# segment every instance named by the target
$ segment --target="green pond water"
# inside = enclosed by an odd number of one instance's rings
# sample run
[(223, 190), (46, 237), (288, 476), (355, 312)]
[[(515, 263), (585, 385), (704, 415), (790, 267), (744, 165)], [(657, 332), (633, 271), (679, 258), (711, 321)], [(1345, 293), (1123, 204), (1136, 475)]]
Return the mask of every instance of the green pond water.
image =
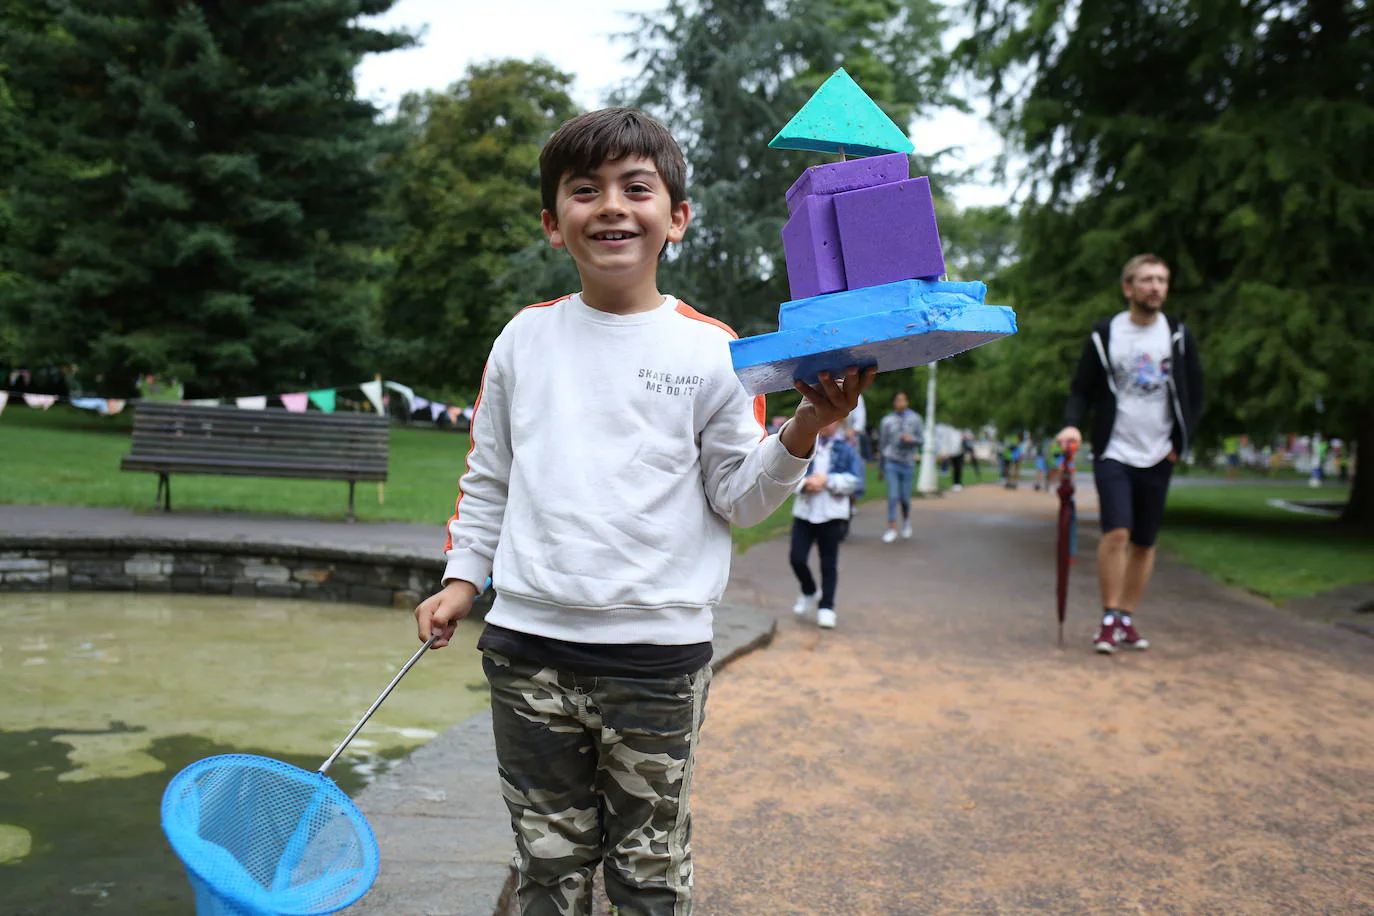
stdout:
[[(349, 605), (174, 595), (0, 594), (0, 916), (60, 916), (89, 913), (187, 916), (195, 911), (189, 886), (159, 827), (159, 805), (165, 785), (182, 767), (209, 755), (238, 752), (262, 754), (314, 771), (418, 646), (410, 613)], [(465, 624), (450, 647), (428, 654), (410, 672), (329, 772), (330, 777), (351, 794), (438, 733), (487, 706), (487, 693), (475, 644), (481, 624)]]

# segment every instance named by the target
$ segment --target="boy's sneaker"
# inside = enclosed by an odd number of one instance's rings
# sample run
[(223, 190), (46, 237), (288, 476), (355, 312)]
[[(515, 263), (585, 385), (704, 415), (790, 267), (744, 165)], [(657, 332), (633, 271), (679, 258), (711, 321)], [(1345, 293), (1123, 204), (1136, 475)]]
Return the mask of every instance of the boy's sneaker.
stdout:
[(833, 609), (825, 608), (820, 608), (817, 612), (817, 625), (822, 628), (835, 628), (837, 621), (837, 617), (836, 613)]
[(1131, 623), (1118, 622), (1117, 634), (1119, 645), (1124, 648), (1139, 650), (1147, 649), (1149, 645), (1148, 640), (1141, 636)]
[(1114, 618), (1113, 621), (1101, 623), (1098, 633), (1093, 642), (1093, 647), (1097, 652), (1105, 654), (1114, 654), (1118, 647), (1118, 624)]
[(913, 534), (912, 524), (908, 521), (903, 523), (901, 530), (901, 537), (905, 539), (910, 539)]
[(898, 534), (896, 529), (889, 528), (884, 533), (881, 539), (883, 543), (891, 544), (897, 539)]
[(820, 595), (819, 591), (811, 595), (800, 595), (794, 603), (792, 610), (795, 615), (801, 616), (814, 609), (819, 605)]

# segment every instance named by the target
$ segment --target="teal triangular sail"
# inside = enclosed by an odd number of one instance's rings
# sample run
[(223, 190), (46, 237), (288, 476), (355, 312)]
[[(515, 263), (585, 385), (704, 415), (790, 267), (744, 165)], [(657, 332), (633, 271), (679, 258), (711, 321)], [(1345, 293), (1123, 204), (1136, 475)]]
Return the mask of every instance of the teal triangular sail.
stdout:
[(769, 144), (771, 148), (797, 149), (858, 156), (875, 155), (894, 152), (911, 153), (915, 148), (908, 137), (841, 67), (823, 84)]

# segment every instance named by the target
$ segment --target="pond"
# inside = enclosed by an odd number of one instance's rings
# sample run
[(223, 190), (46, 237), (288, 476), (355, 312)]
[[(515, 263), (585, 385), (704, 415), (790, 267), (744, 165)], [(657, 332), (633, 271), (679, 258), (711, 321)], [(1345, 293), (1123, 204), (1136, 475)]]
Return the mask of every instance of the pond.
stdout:
[[(174, 773), (195, 760), (219, 753), (253, 752), (316, 770), (418, 645), (409, 613), (348, 605), (201, 596), (89, 593), (0, 594), (0, 916), (45, 916), (92, 913), (187, 916), (195, 911), (190, 888), (159, 827), (161, 793)], [(489, 702), (475, 644), (481, 624), (464, 624), (451, 647), (428, 655), (416, 665), (328, 773), (350, 794), (439, 732), (481, 710)]]

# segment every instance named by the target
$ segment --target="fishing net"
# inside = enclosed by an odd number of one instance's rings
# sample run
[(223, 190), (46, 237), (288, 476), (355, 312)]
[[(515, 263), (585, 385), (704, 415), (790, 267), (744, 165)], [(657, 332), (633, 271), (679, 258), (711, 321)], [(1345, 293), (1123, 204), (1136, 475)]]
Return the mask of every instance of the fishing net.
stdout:
[(265, 757), (238, 754), (210, 757), (188, 766), (171, 781), (162, 798), (162, 829), (185, 866), (195, 893), (197, 916), (310, 916), (335, 912), (355, 902), (370, 888), (378, 873), (378, 847), (370, 826), (353, 802), (329, 777)]

